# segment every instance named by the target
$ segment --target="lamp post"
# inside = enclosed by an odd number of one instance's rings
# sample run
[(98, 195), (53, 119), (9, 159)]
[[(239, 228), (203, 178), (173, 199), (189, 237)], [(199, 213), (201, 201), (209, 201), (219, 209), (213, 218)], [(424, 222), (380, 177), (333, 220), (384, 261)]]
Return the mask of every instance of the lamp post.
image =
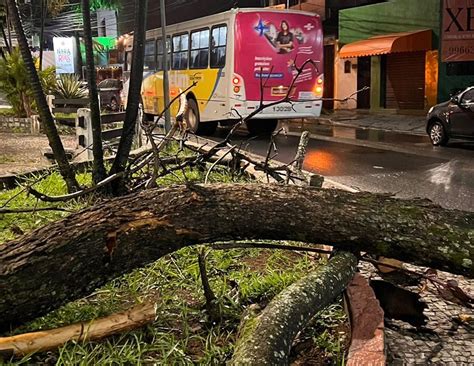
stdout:
[[(166, 19), (165, 0), (160, 0), (161, 27), (162, 32), (163, 48), (163, 80), (164, 102), (164, 107), (168, 106), (170, 100), (169, 97), (169, 89), (168, 66), (168, 52), (167, 48), (166, 27)], [(168, 108), (165, 112), (165, 131), (168, 132), (171, 128), (171, 124), (170, 111)]]

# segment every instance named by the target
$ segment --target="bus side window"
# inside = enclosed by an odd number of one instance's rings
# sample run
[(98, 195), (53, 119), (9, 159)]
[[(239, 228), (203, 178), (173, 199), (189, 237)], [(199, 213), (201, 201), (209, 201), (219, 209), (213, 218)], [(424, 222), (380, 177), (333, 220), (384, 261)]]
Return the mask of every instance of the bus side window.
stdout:
[(202, 69), (208, 67), (209, 55), (209, 29), (203, 29), (205, 30), (193, 31), (191, 34), (191, 41), (190, 64), (190, 68), (195, 69)]
[(156, 70), (155, 46), (155, 40), (147, 40), (145, 44), (144, 66), (144, 70)]
[(226, 47), (227, 29), (227, 25), (221, 25), (219, 26), (214, 26), (212, 29), (211, 43), (211, 47), (210, 68), (221, 68), (225, 66), (226, 54)]
[(172, 69), (178, 70), (187, 69), (188, 65), (188, 59), (189, 37), (188, 33), (184, 34), (173, 36), (173, 40)]
[[(161, 38), (157, 40), (157, 45), (156, 43), (157, 51), (157, 70), (161, 72), (164, 68), (163, 67), (163, 42)], [(168, 70), (170, 69), (171, 57), (170, 37), (167, 37), (167, 45), (168, 59), (167, 57), (168, 63)]]

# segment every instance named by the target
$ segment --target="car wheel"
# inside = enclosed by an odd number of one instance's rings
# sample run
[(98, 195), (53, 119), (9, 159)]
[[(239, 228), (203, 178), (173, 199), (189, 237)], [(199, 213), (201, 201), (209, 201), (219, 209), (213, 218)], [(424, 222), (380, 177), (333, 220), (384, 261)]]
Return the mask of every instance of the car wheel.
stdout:
[(111, 111), (116, 112), (119, 110), (119, 106), (118, 102), (116, 98), (112, 98), (110, 103), (110, 107)]
[(430, 125), (429, 132), (429, 136), (431, 141), (434, 146), (444, 146), (448, 141), (448, 137), (444, 127), (441, 122), (437, 121), (435, 121)]
[(272, 134), (276, 128), (278, 123), (278, 119), (270, 119), (266, 120), (258, 119), (252, 119), (248, 121), (247, 120), (246, 124), (248, 132), (252, 135), (265, 135), (267, 136)]

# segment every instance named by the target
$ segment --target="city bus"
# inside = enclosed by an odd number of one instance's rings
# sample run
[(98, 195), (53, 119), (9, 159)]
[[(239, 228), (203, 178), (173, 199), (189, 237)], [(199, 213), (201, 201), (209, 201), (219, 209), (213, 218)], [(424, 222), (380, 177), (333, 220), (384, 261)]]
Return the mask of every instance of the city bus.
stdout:
[[(247, 121), (247, 128), (252, 133), (267, 133), (274, 130), (279, 119), (305, 118), (318, 117), (321, 111), (324, 78), (323, 71), (323, 38), (321, 21), (318, 15), (304, 11), (257, 8), (237, 9), (177, 24), (166, 26), (167, 40), (163, 42), (161, 28), (146, 31), (144, 74), (142, 89), (142, 101), (145, 115), (151, 119), (163, 110), (163, 51), (167, 50), (171, 99), (175, 96), (178, 90), (184, 90), (195, 81), (195, 86), (187, 92), (188, 109), (187, 116), (188, 128), (198, 134), (212, 134), (219, 123), (230, 124), (256, 110), (261, 102), (268, 103), (281, 99), (289, 93), (292, 103), (282, 103), (263, 110)], [(291, 91), (287, 91), (297, 73), (295, 65), (300, 66), (310, 58), (314, 64), (308, 64), (296, 80)], [(125, 71), (130, 66), (132, 37), (128, 37), (129, 45), (125, 57)]]

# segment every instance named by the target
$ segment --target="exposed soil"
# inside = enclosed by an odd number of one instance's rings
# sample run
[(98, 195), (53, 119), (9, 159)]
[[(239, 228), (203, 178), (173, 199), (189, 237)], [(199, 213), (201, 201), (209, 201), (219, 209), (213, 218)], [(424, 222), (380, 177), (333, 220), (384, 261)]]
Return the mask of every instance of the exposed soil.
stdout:
[[(0, 176), (3, 175), (15, 174), (27, 172), (35, 169), (47, 167), (52, 165), (51, 161), (44, 157), (44, 152), (50, 149), (48, 141), (45, 135), (35, 135), (15, 133), (0, 133)], [(62, 135), (61, 138), (65, 149), (75, 150), (77, 137), (73, 135)]]

